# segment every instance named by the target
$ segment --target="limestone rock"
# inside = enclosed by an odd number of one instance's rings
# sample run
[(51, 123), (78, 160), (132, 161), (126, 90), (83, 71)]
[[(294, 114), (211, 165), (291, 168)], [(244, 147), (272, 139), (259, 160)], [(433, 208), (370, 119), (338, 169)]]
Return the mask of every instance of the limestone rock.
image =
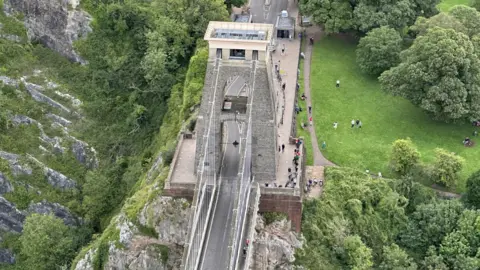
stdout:
[(161, 242), (175, 244), (183, 246), (188, 233), (189, 228), (188, 227), (191, 210), (190, 205), (187, 200), (161, 196), (145, 206), (139, 215), (139, 222), (145, 226), (153, 227), (159, 236), (158, 238)]
[(98, 166), (98, 161), (96, 156), (96, 152), (94, 148), (89, 146), (86, 142), (81, 141), (73, 137), (69, 137), (75, 141), (72, 145), (72, 149), (71, 149), (76, 159), (81, 163), (87, 166), (87, 168), (92, 169), (97, 168)]
[(14, 125), (19, 125), (24, 124), (28, 125), (35, 124), (35, 125), (39, 123), (35, 120), (29, 117), (21, 115), (14, 115), (11, 120)]
[(120, 269), (143, 270), (180, 270), (183, 248), (175, 245), (168, 246), (168, 254), (166, 257), (162, 257), (162, 245), (160, 241), (150, 238), (142, 236), (136, 236), (132, 241), (132, 248), (125, 250), (117, 248), (114, 244), (110, 245), (108, 263), (105, 269)]
[(93, 270), (93, 259), (96, 252), (96, 249), (90, 249), (80, 261), (79, 259), (79, 261), (75, 267), (75, 270)]
[(54, 121), (54, 122), (59, 124), (64, 127), (70, 126), (73, 123), (67, 119), (64, 118), (55, 114), (49, 113), (48, 112), (46, 116)]
[(72, 61), (84, 63), (85, 61), (73, 50), (72, 42), (84, 36), (91, 31), (89, 24), (92, 19), (86, 12), (75, 9), (78, 5), (79, 1), (38, 0), (4, 0), (4, 10), (6, 14), (12, 15), (18, 12), (25, 14), (24, 22), (29, 39), (33, 41), (37, 41), (50, 48), (58, 52)]
[(0, 248), (0, 264), (11, 264), (15, 263), (15, 257), (13, 253), (8, 249), (2, 248)]
[(18, 82), (15, 80), (5, 76), (0, 76), (0, 82), (1, 80), (3, 84), (10, 86), (18, 87)]
[(119, 240), (121, 244), (128, 248), (129, 247), (135, 233), (139, 232), (138, 231), (135, 225), (128, 220), (125, 215), (121, 214), (117, 219), (116, 224), (117, 222), (117, 228), (120, 232), (119, 233)]
[(48, 183), (54, 187), (63, 190), (71, 189), (76, 188), (76, 182), (59, 172), (47, 167), (44, 168), (45, 175), (47, 178)]
[(42, 87), (34, 84), (28, 83), (27, 83), (23, 80), (22, 80), (25, 84), (27, 91), (29, 92), (33, 99), (39, 102), (46, 103), (51, 106), (59, 109), (65, 112), (65, 113), (69, 113), (72, 111), (71, 110), (49, 97), (39, 92), (43, 89)]
[(4, 194), (10, 192), (14, 190), (13, 186), (11, 184), (5, 175), (1, 172), (0, 173), (0, 194)]
[(70, 211), (65, 207), (57, 203), (50, 203), (44, 200), (44, 201), (37, 203), (31, 203), (29, 206), (27, 211), (30, 213), (35, 213), (47, 215), (52, 214), (58, 218), (62, 219), (66, 225), (71, 226), (75, 226), (79, 225), (80, 221), (77, 217), (70, 213)]
[(252, 259), (250, 262), (250, 269), (266, 269), (271, 270), (276, 269), (285, 270), (298, 269), (292, 264), (295, 260), (294, 254), (296, 248), (301, 248), (303, 244), (295, 232), (291, 231), (291, 225), (289, 221), (285, 220), (278, 221), (266, 226), (263, 219), (260, 215), (257, 220), (255, 240), (253, 244), (252, 255), (253, 253)]
[(1, 158), (8, 161), (10, 165), (10, 169), (11, 169), (14, 176), (17, 176), (23, 174), (31, 175), (32, 173), (32, 169), (27, 166), (21, 165), (19, 164), (19, 160), (20, 156), (16, 154), (5, 152), (0, 150), (0, 158)]
[(0, 230), (10, 232), (15, 232), (20, 233), (23, 229), (23, 222), (25, 219), (25, 215), (15, 207), (15, 205), (6, 200), (3, 196), (0, 196)]

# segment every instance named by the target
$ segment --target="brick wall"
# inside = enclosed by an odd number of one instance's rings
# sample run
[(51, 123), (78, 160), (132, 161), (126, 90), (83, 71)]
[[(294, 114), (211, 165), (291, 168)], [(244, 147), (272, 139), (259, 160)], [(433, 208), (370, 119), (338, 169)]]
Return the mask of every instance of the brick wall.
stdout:
[(278, 212), (287, 214), (292, 224), (292, 229), (296, 231), (296, 232), (300, 232), (301, 228), (302, 208), (302, 201), (300, 196), (289, 195), (283, 194), (275, 194), (261, 193), (260, 199), (259, 212), (263, 213), (266, 212)]
[(184, 198), (190, 201), (192, 201), (194, 196), (194, 189), (176, 188), (172, 188), (168, 189), (164, 189), (163, 194), (163, 196), (168, 196), (178, 198)]

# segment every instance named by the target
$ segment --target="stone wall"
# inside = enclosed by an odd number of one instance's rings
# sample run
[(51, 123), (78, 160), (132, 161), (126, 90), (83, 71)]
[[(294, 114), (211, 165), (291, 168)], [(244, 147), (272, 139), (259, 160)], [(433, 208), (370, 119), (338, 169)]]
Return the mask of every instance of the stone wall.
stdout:
[(276, 178), (276, 151), (277, 139), (275, 118), (274, 114), (275, 114), (272, 97), (269, 87), (267, 71), (266, 67), (260, 67), (256, 69), (255, 80), (255, 87), (253, 101), (252, 122), (252, 152), (253, 174), (257, 180), (274, 182)]
[[(301, 228), (302, 208), (302, 202), (301, 195), (297, 194), (294, 194), (293, 189), (287, 189), (283, 188), (283, 192), (275, 192), (275, 188), (261, 188), (260, 204), (259, 208), (259, 212), (263, 213), (266, 212), (273, 212), (286, 213), (291, 221), (292, 227), (296, 232), (300, 232)], [(292, 190), (291, 194), (287, 194), (286, 190)]]

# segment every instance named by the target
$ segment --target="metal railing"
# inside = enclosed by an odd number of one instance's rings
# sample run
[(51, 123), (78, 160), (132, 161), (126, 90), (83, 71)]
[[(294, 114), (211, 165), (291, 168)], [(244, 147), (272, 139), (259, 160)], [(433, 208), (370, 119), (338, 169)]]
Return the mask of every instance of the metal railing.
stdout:
[(197, 183), (198, 188), (196, 188), (193, 206), (194, 211), (192, 220), (190, 226), (190, 231), (188, 237), (188, 243), (186, 244), (184, 256), (181, 269), (192, 270), (197, 269), (199, 262), (204, 242), (213, 203), (217, 186), (216, 157), (216, 133), (212, 134), (212, 129), (217, 128), (217, 122), (215, 110), (215, 103), (220, 66), (220, 60), (217, 55), (214, 71), (217, 74), (211, 79), (216, 81), (213, 85), (214, 89), (210, 99), (210, 112), (208, 118), (208, 126), (203, 136), (204, 146), (203, 162), (198, 164)]

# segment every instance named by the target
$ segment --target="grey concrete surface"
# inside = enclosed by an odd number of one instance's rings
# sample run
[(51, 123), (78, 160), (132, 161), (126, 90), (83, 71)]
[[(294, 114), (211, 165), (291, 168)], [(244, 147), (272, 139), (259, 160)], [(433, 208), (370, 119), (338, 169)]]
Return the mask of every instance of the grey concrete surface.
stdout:
[[(263, 23), (276, 24), (277, 16), (280, 15), (281, 11), (287, 9), (288, 0), (250, 0), (250, 12), (252, 15), (252, 19), (254, 23)], [(267, 5), (264, 4), (267, 3)]]
[(194, 165), (195, 159), (195, 155), (191, 154), (196, 150), (196, 139), (184, 139), (180, 148), (171, 179), (172, 183), (196, 183), (196, 176), (194, 175), (195, 163)]
[(239, 170), (240, 158), (240, 146), (235, 147), (232, 143), (236, 140), (240, 143), (240, 131), (239, 124), (233, 121), (224, 122), (224, 128), (227, 129), (227, 139), (221, 165), (220, 181), (220, 186), (218, 192), (217, 199), (214, 203), (213, 215), (211, 219), (210, 227), (207, 233), (206, 241), (203, 258), (200, 269), (207, 270), (212, 270), (227, 269), (230, 260), (230, 256), (228, 247), (231, 230), (230, 226), (233, 216), (234, 199), (236, 194), (236, 182)]

